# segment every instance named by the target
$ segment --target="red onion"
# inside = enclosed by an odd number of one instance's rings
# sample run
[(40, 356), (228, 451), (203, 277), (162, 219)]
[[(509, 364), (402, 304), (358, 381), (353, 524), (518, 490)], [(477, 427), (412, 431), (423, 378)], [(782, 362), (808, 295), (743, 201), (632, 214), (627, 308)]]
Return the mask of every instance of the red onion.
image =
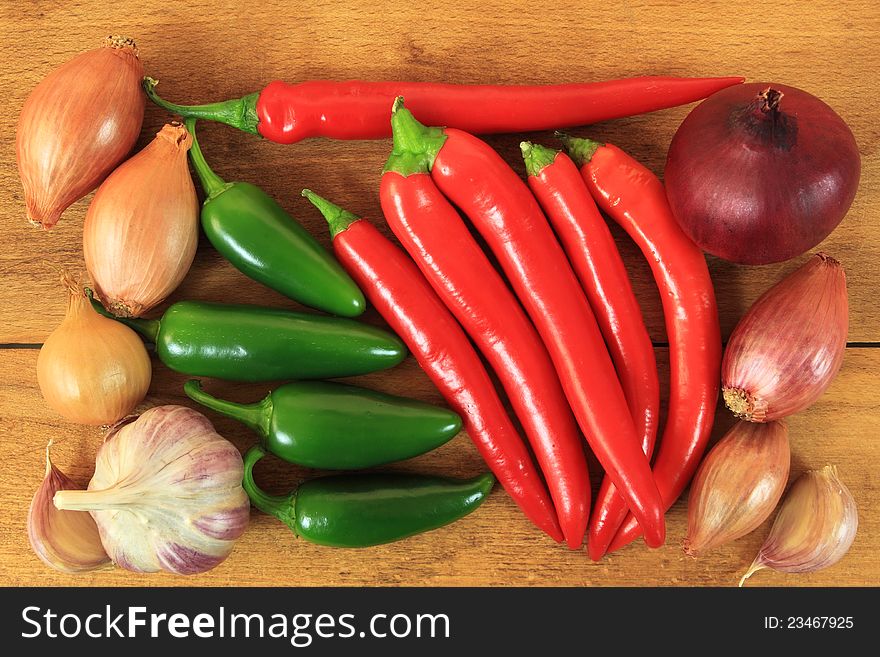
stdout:
[(840, 223), (853, 201), (860, 177), (860, 156), (851, 130), (827, 104), (800, 89), (773, 83), (741, 84), (719, 91), (697, 106), (682, 123), (671, 142), (665, 172), (665, 183), (671, 207), (682, 228), (704, 250), (723, 259), (745, 264), (765, 264), (790, 259), (816, 246)]
[(67, 207), (93, 190), (130, 152), (139, 135), (144, 114), (145, 97), (140, 86), (144, 73), (134, 41), (121, 37), (108, 37), (104, 47), (81, 54), (53, 71), (35, 87), (24, 104), (17, 127), (16, 144), (18, 167), (24, 190), (28, 219), (34, 224), (50, 230)]

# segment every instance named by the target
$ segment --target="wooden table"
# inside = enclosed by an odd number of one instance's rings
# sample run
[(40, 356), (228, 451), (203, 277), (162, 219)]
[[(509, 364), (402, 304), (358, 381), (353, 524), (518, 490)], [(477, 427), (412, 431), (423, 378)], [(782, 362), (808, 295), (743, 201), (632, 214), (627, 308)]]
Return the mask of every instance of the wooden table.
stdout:
[[(224, 565), (201, 577), (141, 576), (117, 570), (70, 578), (46, 568), (29, 550), (25, 527), (28, 503), (43, 474), (44, 446), (54, 438), (53, 460), (78, 481), (88, 482), (101, 432), (65, 422), (44, 405), (36, 385), (35, 364), (40, 344), (62, 319), (65, 303), (57, 270), (83, 271), (80, 232), (89, 197), (70, 208), (55, 231), (39, 232), (26, 225), (14, 154), (15, 121), (26, 94), (53, 68), (113, 32), (135, 37), (148, 74), (160, 79), (164, 97), (183, 102), (208, 101), (250, 93), (272, 79), (345, 78), (440, 80), (460, 83), (581, 81), (646, 74), (695, 75), (743, 74), (751, 80), (779, 81), (809, 90), (832, 105), (852, 127), (862, 152), (862, 182), (850, 214), (822, 247), (847, 267), (851, 307), (849, 347), (840, 376), (816, 406), (790, 419), (793, 475), (834, 462), (860, 505), (860, 530), (850, 553), (835, 567), (807, 576), (786, 576), (764, 571), (749, 585), (880, 585), (880, 510), (876, 469), (880, 456), (880, 394), (876, 376), (880, 360), (880, 316), (876, 309), (880, 253), (880, 127), (880, 7), (876, 2), (700, 3), (563, 3), (553, 8), (491, 0), (466, 8), (451, 2), (432, 11), (425, 3), (297, 2), (279, 12), (266, 3), (214, 2), (212, 9), (148, 0), (138, 4), (95, 2), (39, 3), (25, 13), (9, 2), (0, 9), (0, 30), (5, 36), (0, 71), (5, 107), (0, 116), (0, 222), (3, 244), (0, 259), (4, 288), (0, 305), (0, 443), (4, 457), (0, 486), (0, 582), (11, 585), (723, 585), (734, 585), (767, 534), (768, 526), (697, 561), (682, 555), (686, 510), (682, 500), (670, 510), (668, 546), (649, 552), (640, 541), (599, 563), (556, 545), (533, 529), (499, 488), (477, 513), (450, 527), (388, 546), (352, 551), (319, 548), (297, 539), (276, 521), (254, 511), (250, 528)], [(316, 140), (293, 146), (274, 145), (221, 126), (205, 126), (200, 135), (206, 156), (224, 178), (257, 182), (327, 244), (325, 224), (298, 192), (306, 186), (375, 221), (386, 232), (377, 201), (377, 185), (389, 142), (336, 143)], [(203, 240), (191, 273), (173, 298), (224, 299), (292, 307), (292, 303), (240, 275)], [(661, 174), (668, 142), (689, 107), (589, 127), (578, 132), (617, 143)], [(804, 260), (763, 267), (741, 267), (710, 258), (725, 338), (749, 304), (765, 289)], [(668, 376), (664, 333), (657, 291), (637, 249), (616, 232), (655, 343), (664, 381)], [(484, 467), (466, 435), (434, 452), (397, 468), (455, 475), (475, 474)], [(411, 359), (393, 371), (360, 378), (362, 384), (439, 403), (440, 397)], [(147, 404), (186, 403), (180, 377), (156, 362)], [(274, 462), (258, 475), (280, 492), (311, 473)], [(210, 391), (244, 401), (262, 397), (268, 386), (211, 383)], [(242, 426), (209, 413), (219, 431), (243, 448), (254, 439)], [(518, 134), (488, 140), (521, 172)], [(169, 117), (149, 105), (139, 148)], [(732, 425), (730, 413), (720, 409), (714, 438)], [(528, 137), (552, 145), (551, 134), (533, 134)]]

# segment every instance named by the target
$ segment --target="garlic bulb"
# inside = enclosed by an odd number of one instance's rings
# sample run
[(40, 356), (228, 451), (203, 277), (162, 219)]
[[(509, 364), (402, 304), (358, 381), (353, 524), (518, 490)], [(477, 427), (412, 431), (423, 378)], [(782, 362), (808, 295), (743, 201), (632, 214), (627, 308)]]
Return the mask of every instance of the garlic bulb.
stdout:
[(817, 400), (830, 385), (841, 366), (845, 350), (848, 326), (848, 303), (845, 272), (839, 262), (824, 254), (816, 254), (797, 270), (778, 283), (758, 299), (736, 326), (729, 339), (722, 363), (722, 384), (725, 403), (737, 417), (754, 422), (764, 422), (783, 418), (805, 409)]
[(78, 486), (52, 464), (49, 453), (51, 442), (46, 448), (46, 473), (43, 481), (33, 497), (28, 514), (28, 536), (31, 547), (40, 559), (49, 566), (63, 572), (72, 574), (94, 570), (109, 566), (111, 562), (102, 545), (96, 523), (89, 513), (80, 511), (62, 511), (55, 508), (53, 501), (54, 494), (61, 490), (76, 490)]
[(790, 452), (787, 426), (779, 421), (762, 424), (740, 422), (734, 425), (706, 456), (692, 482), (688, 502), (688, 530), (683, 550), (693, 557), (712, 548), (737, 539), (751, 532), (767, 519), (781, 498), (788, 480), (790, 465)]
[(826, 568), (838, 562), (847, 552), (853, 543), (858, 527), (858, 511), (851, 493), (839, 478), (836, 466), (827, 466), (820, 470), (806, 472), (797, 479), (790, 489), (777, 514), (768, 536), (751, 566), (740, 581), (740, 586), (754, 573), (764, 568), (790, 573), (812, 572)]
[(46, 340), (39, 353), (37, 361), (37, 380), (44, 398), (50, 407), (70, 421), (93, 425), (112, 424), (130, 413), (144, 398), (151, 382), (151, 362), (143, 342), (133, 330), (96, 312), (78, 282), (65, 274), (64, 281), (69, 296), (67, 312), (63, 321)]
[(16, 137), (17, 160), (30, 222), (48, 229), (53, 227), (67, 207), (93, 190), (131, 151), (139, 135), (144, 115), (145, 96), (141, 88), (144, 71), (134, 42), (129, 38), (110, 36), (103, 47), (80, 54), (53, 71), (35, 87), (26, 100), (19, 118)]
[(117, 566), (137, 572), (167, 571), (180, 574), (202, 573), (218, 565), (231, 553), (236, 539), (245, 531), (249, 518), (249, 500), (242, 487), (243, 463), (239, 451), (220, 435), (203, 415), (189, 408), (169, 405), (150, 409), (136, 419), (124, 421), (112, 429), (98, 453), (95, 472), (87, 491), (59, 491), (53, 500), (58, 509), (90, 511), (98, 526), (104, 548)]
[(163, 127), (152, 142), (113, 172), (99, 188), (89, 207), (84, 226), (83, 245), (85, 261), (99, 297), (113, 314), (124, 317), (140, 316), (163, 301), (184, 279), (193, 261), (198, 243), (199, 209), (195, 188), (188, 169), (187, 154), (193, 138), (181, 124), (168, 124)]

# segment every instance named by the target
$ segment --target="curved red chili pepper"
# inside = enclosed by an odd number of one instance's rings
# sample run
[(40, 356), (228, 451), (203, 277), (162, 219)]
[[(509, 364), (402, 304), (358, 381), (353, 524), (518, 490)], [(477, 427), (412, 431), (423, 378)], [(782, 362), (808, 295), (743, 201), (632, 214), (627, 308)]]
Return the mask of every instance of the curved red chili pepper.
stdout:
[(628, 505), (644, 525), (649, 546), (660, 546), (665, 540), (664, 509), (645, 454), (641, 451), (632, 417), (596, 320), (577, 280), (542, 211), (526, 185), (493, 149), (468, 133), (449, 128), (442, 130), (423, 126), (397, 102), (393, 113), (395, 148), (427, 162), (438, 188), (467, 215), (494, 253), (548, 349), (574, 414), (592, 449), (610, 477), (627, 498)]
[[(662, 184), (652, 172), (617, 147), (587, 140), (566, 138), (565, 142), (570, 154), (581, 167), (582, 176), (599, 206), (629, 234), (646, 256), (660, 290), (670, 348), (670, 392), (668, 416), (654, 466), (654, 475), (667, 509), (673, 504), (692, 477), (705, 450), (712, 428), (719, 391), (721, 352), (720, 328), (714, 290), (703, 253), (681, 230), (669, 207)], [(602, 528), (601, 539), (613, 551), (636, 539), (642, 533), (636, 519), (629, 515), (620, 529), (608, 525)]]
[(411, 352), (453, 409), (463, 417), (466, 431), (499, 481), (532, 522), (558, 542), (563, 538), (552, 502), (527, 449), (507, 415), (484, 366), (462, 329), (412, 261), (368, 222), (358, 218), (305, 189), (303, 193), (322, 212), (330, 225), (335, 255), (386, 321), (408, 346)]
[(536, 330), (498, 272), (486, 257), (457, 212), (438, 189), (427, 171), (404, 174), (395, 171), (395, 158), (392, 154), (381, 181), (380, 196), (383, 211), (389, 226), (443, 301), (488, 360), (501, 382), (530, 442), (551, 494), (567, 543), (572, 550), (582, 546), (589, 516), (590, 484), (582, 440), (550, 357)]
[[(563, 153), (523, 141), (522, 147), (528, 176), (528, 183), (554, 228), (583, 287), (598, 322), (616, 369), (645, 453), (650, 459), (656, 438), (659, 409), (659, 382), (654, 350), (623, 262), (610, 232), (573, 161)], [(607, 547), (607, 543), (600, 546), (603, 530), (607, 525), (617, 529), (625, 518), (628, 509), (608, 476), (603, 479), (590, 525), (588, 548), (591, 558), (599, 560)]]
[(293, 143), (308, 137), (327, 137), (339, 139), (373, 139), (391, 136), (387, 110), (398, 95), (404, 95), (416, 115), (426, 124), (451, 126), (477, 133), (515, 132), (576, 126), (673, 107), (702, 99), (721, 89), (744, 82), (742, 77), (696, 78), (656, 77), (639, 77), (609, 81), (537, 86), (461, 85), (426, 82), (314, 81), (291, 84), (279, 81), (272, 82), (261, 91), (241, 98), (196, 106), (184, 106), (165, 101), (154, 92), (155, 81), (146, 77), (144, 87), (149, 98), (161, 107), (187, 118), (220, 121), (279, 143)]

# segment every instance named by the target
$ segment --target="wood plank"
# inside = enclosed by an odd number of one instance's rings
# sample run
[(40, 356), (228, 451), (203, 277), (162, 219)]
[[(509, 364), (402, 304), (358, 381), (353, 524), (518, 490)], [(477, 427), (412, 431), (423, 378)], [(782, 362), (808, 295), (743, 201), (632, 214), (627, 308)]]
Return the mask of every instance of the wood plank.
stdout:
[[(137, 37), (147, 72), (163, 81), (160, 90), (168, 99), (199, 103), (254, 91), (272, 79), (349, 78), (443, 80), (465, 83), (597, 80), (643, 74), (699, 75), (742, 74), (753, 80), (777, 80), (805, 88), (826, 100), (850, 123), (863, 154), (862, 185), (845, 223), (820, 246), (843, 261), (849, 273), (852, 341), (880, 341), (880, 317), (872, 298), (880, 283), (879, 215), (871, 210), (880, 196), (880, 105), (874, 101), (880, 67), (880, 11), (876, 3), (860, 0), (844, 11), (837, 2), (810, 3), (812, 19), (804, 22), (800, 3), (639, 3), (582, 4), (568, 0), (552, 11), (517, 8), (498, 0), (465, 6), (452, 2), (435, 13), (402, 1), (379, 7), (347, 0), (328, 6), (303, 2), (279, 12), (263, 5), (244, 9), (239, 2), (216, 2), (204, 15), (194, 16), (189, 8), (150, 1), (134, 14), (124, 5), (79, 1), (43, 6), (21, 21), (15, 4), (0, 6), (0, 22), (9, 45), (0, 56), (0, 80), (11, 111), (0, 113), (0, 139), (12, 143), (18, 110), (30, 89), (53, 67), (99, 42), (108, 28)], [(376, 184), (389, 147), (387, 142), (338, 143), (316, 140), (292, 146), (273, 145), (224, 127), (204, 127), (202, 140), (208, 158), (225, 177), (258, 183), (327, 244), (324, 222), (298, 193), (305, 185), (381, 223)], [(43, 234), (24, 223), (22, 198), (12, 147), (0, 150), (0, 185), (9, 192), (0, 203), (0, 227), (4, 242), (0, 262), (5, 289), (0, 311), (0, 343), (40, 343), (60, 321), (65, 303), (55, 273), (59, 268), (82, 269), (81, 226), (89, 198), (71, 207), (56, 230)], [(620, 144), (660, 174), (668, 141), (689, 108), (679, 108), (577, 131)], [(280, 296), (245, 279), (203, 244), (192, 272), (173, 298), (228, 299), (268, 304), (287, 304)], [(725, 336), (754, 298), (802, 260), (763, 267), (741, 267), (710, 258)], [(654, 340), (664, 341), (659, 299), (644, 260), (617, 230), (617, 236)], [(523, 171), (517, 145), (523, 134), (488, 139), (519, 172)], [(151, 105), (139, 145), (145, 144), (168, 117)], [(542, 143), (555, 143), (548, 133), (526, 135)]]
[[(454, 525), (395, 544), (360, 550), (337, 550), (314, 546), (296, 538), (278, 522), (253, 510), (251, 525), (231, 556), (220, 568), (196, 577), (138, 575), (116, 570), (71, 577), (46, 568), (30, 551), (25, 534), (28, 503), (43, 474), (45, 443), (54, 438), (53, 457), (57, 465), (81, 483), (87, 482), (93, 468), (93, 453), (100, 441), (99, 430), (66, 423), (47, 408), (34, 384), (36, 350), (5, 350), (0, 353), (0, 442), (6, 455), (0, 482), (0, 494), (8, 509), (0, 518), (0, 580), (9, 585), (231, 585), (519, 585), (730, 586), (747, 567), (770, 527), (766, 524), (748, 536), (696, 560), (684, 556), (680, 548), (686, 529), (685, 501), (678, 502), (668, 515), (668, 545), (651, 552), (639, 542), (599, 563), (592, 563), (583, 551), (571, 553), (534, 530), (498, 487), (481, 509)], [(860, 530), (849, 554), (837, 566), (811, 575), (787, 576), (766, 571), (756, 575), (749, 586), (880, 585), (880, 509), (874, 504), (879, 490), (874, 465), (880, 458), (880, 443), (872, 438), (880, 433), (880, 404), (874, 391), (880, 349), (849, 349), (839, 377), (817, 405), (790, 420), (793, 475), (833, 462), (856, 498), (860, 512)], [(392, 469), (461, 476), (475, 475), (484, 468), (468, 437), (462, 435), (431, 454), (397, 465)], [(439, 403), (439, 396), (411, 358), (394, 371), (351, 379), (377, 389)], [(199, 408), (180, 394), (183, 378), (157, 364), (147, 404), (182, 403)], [(274, 460), (257, 474), (269, 490), (283, 491), (315, 473)], [(242, 401), (255, 400), (265, 393), (266, 386), (207, 382), (210, 391)], [(243, 450), (254, 438), (241, 425), (208, 412), (217, 429)], [(733, 423), (730, 413), (719, 411), (715, 439)], [(662, 378), (667, 376), (665, 349), (657, 349)], [(598, 486), (599, 472), (593, 463), (594, 488)]]
[[(851, 306), (850, 341), (880, 343), (880, 315), (873, 300), (880, 283), (880, 216), (874, 209), (880, 195), (880, 106), (876, 101), (880, 67), (880, 4), (866, 0), (799, 2), (585, 3), (565, 0), (552, 7), (492, 0), (475, 3), (442, 3), (435, 8), (398, 0), (373, 5), (350, 0), (277, 4), (216, 0), (196, 13), (188, 5), (146, 0), (133, 12), (129, 4), (74, 0), (63, 3), (36, 3), (24, 16), (16, 3), (0, 3), (0, 33), (5, 34), (0, 71), (7, 109), (0, 117), (0, 188), (7, 191), (0, 199), (0, 273), (5, 287), (0, 309), (0, 343), (40, 343), (59, 323), (65, 305), (57, 270), (82, 270), (81, 229), (89, 197), (72, 206), (55, 231), (42, 233), (26, 226), (13, 146), (17, 114), (26, 95), (49, 70), (116, 31), (136, 37), (148, 73), (161, 80), (161, 94), (180, 102), (199, 102), (243, 95), (274, 79), (348, 78), (438, 80), (465, 83), (553, 83), (651, 74), (696, 75), (744, 74), (751, 80), (778, 81), (804, 88), (829, 102), (852, 127), (863, 157), (861, 187), (848, 217), (822, 246), (847, 266)], [(479, 511), (455, 525), (393, 545), (352, 552), (320, 548), (295, 539), (285, 527), (258, 513), (229, 561), (200, 577), (140, 576), (116, 570), (74, 578), (49, 571), (29, 550), (25, 530), (26, 508), (43, 472), (43, 445), (55, 437), (55, 461), (80, 482), (88, 481), (100, 432), (63, 422), (46, 407), (35, 386), (35, 350), (0, 350), (0, 443), (6, 455), (0, 486), (7, 512), (0, 516), (0, 579), (7, 585), (479, 585), (734, 585), (766, 534), (768, 526), (695, 562), (678, 549), (685, 532), (685, 503), (679, 502), (669, 514), (669, 545), (655, 552), (634, 545), (598, 564), (554, 544), (532, 528), (500, 489)], [(880, 396), (875, 388), (880, 349), (849, 349), (840, 377), (815, 407), (791, 419), (793, 473), (835, 462), (860, 505), (861, 528), (850, 554), (836, 567), (808, 576), (756, 575), (750, 585), (880, 585), (880, 511), (876, 507)], [(272, 144), (221, 126), (205, 126), (199, 134), (209, 161), (225, 178), (258, 183), (327, 245), (324, 223), (298, 193), (306, 185), (383, 226), (376, 189), (389, 142), (334, 143), (317, 139), (292, 146)], [(669, 140), (689, 108), (679, 108), (582, 129), (576, 132), (619, 144), (661, 174)], [(203, 242), (190, 275), (173, 297), (230, 300), (276, 305), (296, 305), (244, 278)], [(708, 258), (718, 295), (724, 335), (763, 290), (804, 260), (764, 267), (742, 267)], [(395, 468), (464, 476), (482, 471), (481, 460), (464, 434), (435, 452)], [(619, 231), (615, 231), (654, 341), (664, 341), (659, 299), (643, 259)], [(366, 385), (439, 403), (439, 396), (411, 359), (392, 372), (359, 378)], [(182, 403), (182, 378), (157, 365), (148, 404)], [(518, 144), (523, 137), (553, 145), (549, 133), (492, 137), (488, 140), (521, 173)], [(275, 461), (259, 472), (261, 478), (283, 490), (311, 473)], [(210, 390), (241, 400), (254, 400), (268, 387), (210, 383)], [(253, 439), (241, 426), (211, 414), (219, 430), (242, 449)], [(150, 105), (139, 144), (143, 146), (169, 117)], [(716, 439), (732, 423), (727, 411), (719, 413)], [(665, 377), (665, 349), (657, 350)], [(365, 321), (381, 322), (371, 310)]]

